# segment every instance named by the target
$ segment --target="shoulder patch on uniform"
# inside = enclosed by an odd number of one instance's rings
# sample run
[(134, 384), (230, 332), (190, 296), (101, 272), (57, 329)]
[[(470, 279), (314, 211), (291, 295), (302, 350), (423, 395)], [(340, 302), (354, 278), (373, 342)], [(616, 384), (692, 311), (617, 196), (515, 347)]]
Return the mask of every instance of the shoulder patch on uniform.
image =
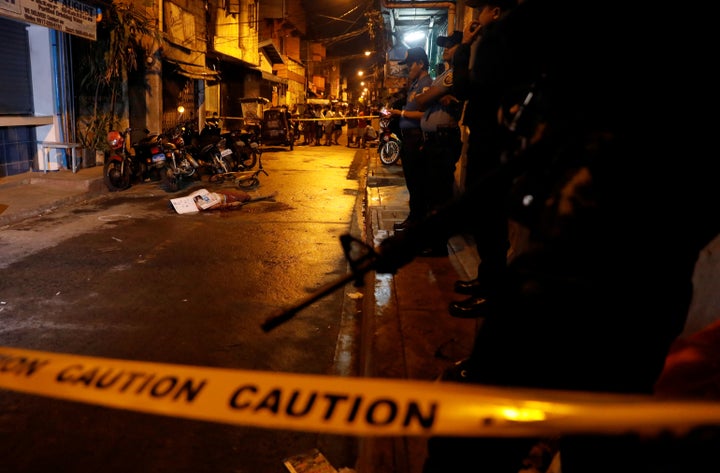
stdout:
[(449, 71), (444, 77), (442, 82), (444, 86), (449, 87), (453, 85), (453, 72), (451, 71)]

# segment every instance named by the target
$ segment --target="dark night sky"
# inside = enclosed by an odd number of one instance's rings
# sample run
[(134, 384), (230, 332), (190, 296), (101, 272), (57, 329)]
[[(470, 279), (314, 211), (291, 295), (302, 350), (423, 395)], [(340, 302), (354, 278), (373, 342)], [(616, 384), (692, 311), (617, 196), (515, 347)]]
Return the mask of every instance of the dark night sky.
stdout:
[(375, 51), (378, 41), (373, 39), (367, 31), (357, 34), (361, 30), (365, 29), (368, 22), (365, 13), (379, 10), (379, 0), (318, 0), (303, 0), (307, 12), (308, 38), (326, 44), (327, 59), (341, 59), (341, 74), (349, 79), (348, 87), (356, 87), (358, 79), (356, 74), (359, 69), (369, 71), (373, 63), (378, 64), (384, 62), (384, 51), (378, 51), (369, 59), (362, 55), (365, 50)]
[(368, 32), (358, 35), (353, 34), (366, 27), (367, 21), (365, 14), (368, 10), (378, 10), (378, 2), (374, 0), (366, 0), (359, 2), (355, 0), (303, 0), (308, 14), (308, 37), (317, 41), (329, 40), (325, 43), (328, 58), (343, 57), (362, 53), (365, 49), (374, 49), (374, 44)]

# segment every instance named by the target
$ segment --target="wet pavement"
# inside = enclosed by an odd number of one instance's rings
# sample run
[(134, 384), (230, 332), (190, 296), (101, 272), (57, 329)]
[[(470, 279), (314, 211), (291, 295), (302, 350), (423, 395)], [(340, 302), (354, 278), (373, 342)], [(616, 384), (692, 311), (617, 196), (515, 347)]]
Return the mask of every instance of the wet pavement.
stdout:
[[(474, 335), (482, 321), (456, 319), (449, 316), (447, 310), (449, 302), (463, 298), (452, 291), (454, 280), (473, 278), (479, 260), (470, 239), (459, 236), (450, 240), (448, 257), (418, 257), (394, 274), (370, 274), (366, 279), (363, 323), (361, 373), (369, 377), (435, 380), (443, 370), (469, 353)], [(687, 393), (714, 399), (720, 398), (720, 325), (720, 238), (716, 238), (701, 254), (696, 267), (694, 298), (684, 334), (676, 343), (659, 386), (664, 392)], [(102, 183), (102, 167), (96, 166), (76, 171), (32, 172), (0, 178), (0, 231), (7, 225), (109, 192)], [(366, 201), (361, 220), (365, 222), (366, 240), (376, 244), (391, 234), (393, 224), (404, 220), (407, 214), (407, 195), (401, 165), (385, 165), (380, 162), (374, 148), (356, 150), (367, 158)], [(362, 438), (357, 469), (359, 473), (420, 473), (424, 459), (426, 439), (418, 437)]]
[[(371, 278), (373, 286), (366, 291), (365, 314), (363, 321), (363, 338), (366, 342), (364, 372), (367, 377), (400, 378), (434, 381), (446, 368), (469, 354), (479, 321), (471, 319), (456, 319), (449, 316), (447, 310), (449, 302), (462, 298), (453, 292), (454, 280), (474, 278), (479, 260), (472, 244), (462, 237), (453, 237), (449, 243), (449, 257), (418, 257), (393, 275), (376, 274)], [(375, 151), (371, 148), (368, 152), (368, 173), (366, 187), (368, 237), (377, 245), (393, 232), (393, 224), (403, 221), (408, 215), (408, 196), (401, 165), (383, 165)], [(420, 437), (369, 438), (362, 442), (358, 472), (391, 473), (421, 472), (427, 439)]]
[[(476, 275), (479, 259), (470, 237), (457, 236), (450, 239), (448, 258), (417, 258), (399, 270), (396, 275), (375, 275), (373, 295), (366, 302), (366, 312), (372, 315), (364, 320), (364, 328), (371, 345), (366, 362), (366, 376), (434, 380), (446, 367), (470, 353), (474, 331), (480, 329), (482, 321), (456, 319), (448, 315), (448, 303), (465, 297), (452, 293), (453, 282), (458, 279), (470, 279)], [(720, 268), (720, 235), (700, 253), (693, 280), (695, 291), (684, 332), (674, 345), (666, 363), (665, 369), (657, 384), (657, 392), (663, 395), (709, 399), (720, 399)], [(375, 245), (392, 233), (393, 224), (404, 220), (407, 214), (407, 195), (400, 166), (384, 166), (373, 152), (368, 154), (369, 166), (367, 184), (368, 222)], [(395, 438), (391, 439), (370, 439), (366, 457), (362, 457), (358, 472), (391, 473), (420, 473), (426, 450), (426, 438)], [(522, 230), (511, 226), (512, 245), (521, 244)]]

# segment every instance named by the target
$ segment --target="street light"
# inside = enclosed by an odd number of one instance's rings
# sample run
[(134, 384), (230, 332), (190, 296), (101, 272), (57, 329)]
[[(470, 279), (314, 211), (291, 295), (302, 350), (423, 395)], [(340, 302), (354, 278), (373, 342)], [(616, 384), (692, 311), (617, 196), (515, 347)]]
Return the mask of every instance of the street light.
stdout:
[(356, 89), (363, 102), (371, 102), (377, 98), (377, 91), (378, 71), (377, 66), (371, 66), (373, 70), (358, 69), (356, 73), (358, 80)]
[(421, 44), (425, 42), (426, 36), (426, 32), (419, 30), (415, 30), (407, 33), (403, 36), (404, 43), (413, 44)]

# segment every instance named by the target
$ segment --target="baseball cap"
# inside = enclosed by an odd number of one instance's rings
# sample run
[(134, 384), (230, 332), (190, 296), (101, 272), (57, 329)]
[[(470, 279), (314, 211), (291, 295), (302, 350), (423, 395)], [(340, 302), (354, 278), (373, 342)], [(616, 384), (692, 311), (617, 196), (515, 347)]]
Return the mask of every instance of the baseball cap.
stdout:
[(465, 6), (471, 8), (475, 9), (480, 10), (486, 6), (497, 7), (504, 11), (512, 8), (517, 4), (517, 0), (465, 0)]
[(398, 64), (401, 65), (411, 64), (415, 62), (422, 62), (425, 66), (429, 65), (428, 57), (426, 53), (422, 48), (417, 47), (415, 48), (411, 48), (407, 50), (406, 56), (404, 60), (399, 62)]
[(461, 31), (455, 30), (451, 35), (447, 36), (438, 36), (436, 40), (437, 46), (445, 48), (450, 48), (462, 42), (463, 34)]

